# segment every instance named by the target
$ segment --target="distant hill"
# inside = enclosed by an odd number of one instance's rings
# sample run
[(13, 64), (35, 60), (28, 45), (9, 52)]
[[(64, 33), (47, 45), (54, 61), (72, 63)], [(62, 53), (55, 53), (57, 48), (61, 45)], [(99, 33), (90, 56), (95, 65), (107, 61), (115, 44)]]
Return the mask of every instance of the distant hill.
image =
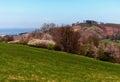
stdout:
[[(106, 36), (112, 37), (110, 36), (114, 35), (114, 33), (119, 33), (120, 31), (120, 24), (107, 23), (105, 24), (99, 24), (95, 23), (97, 24), (93, 23), (95, 24), (89, 24), (91, 25), (84, 23), (79, 23), (81, 24), (74, 25), (71, 27), (75, 30), (73, 31), (80, 31), (83, 36), (86, 32), (88, 35), (95, 35), (99, 37), (99, 38), (108, 37)], [(84, 37), (86, 37), (85, 35)]]
[(105, 24), (105, 30), (107, 35), (110, 36), (117, 32), (117, 33), (120, 32), (120, 24), (116, 24), (109, 23)]

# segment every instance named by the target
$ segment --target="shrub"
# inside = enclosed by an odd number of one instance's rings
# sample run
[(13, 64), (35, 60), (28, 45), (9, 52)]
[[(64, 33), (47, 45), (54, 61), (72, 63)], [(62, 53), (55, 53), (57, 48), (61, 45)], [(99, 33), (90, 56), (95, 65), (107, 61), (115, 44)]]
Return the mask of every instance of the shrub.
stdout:
[(120, 51), (118, 45), (115, 45), (115, 43), (110, 41), (108, 42), (106, 43), (108, 44), (104, 43), (100, 43), (99, 47), (98, 48), (98, 53), (97, 58), (104, 61), (107, 61), (119, 63), (120, 62), (119, 58), (120, 60)]
[(54, 49), (54, 45), (52, 44), (48, 44), (48, 48), (49, 50), (53, 50)]
[(43, 40), (37, 39), (33, 39), (31, 40), (27, 43), (27, 44), (31, 46), (39, 47), (48, 48), (48, 45), (50, 49), (51, 48), (55, 45), (55, 42), (51, 40)]
[(7, 35), (6, 34), (3, 38), (3, 41), (7, 42), (12, 41), (14, 40), (13, 36)]
[[(110, 56), (110, 53), (107, 52), (103, 52), (103, 53), (99, 54), (99, 59), (104, 61), (110, 61), (113, 58)], [(102, 51), (101, 51), (102, 52)]]
[(15, 41), (10, 41), (7, 43), (12, 44), (16, 44), (20, 43), (19, 40), (13, 40)]
[(42, 40), (52, 40), (53, 39), (51, 35), (47, 33), (45, 33), (42, 38)]
[(87, 52), (88, 54), (89, 49), (89, 45), (88, 44), (84, 44), (84, 45), (80, 47), (80, 55), (82, 55), (86, 56)]
[(4, 41), (3, 37), (0, 36), (0, 42)]
[(22, 44), (27, 44), (29, 40), (29, 38), (24, 36), (21, 37), (19, 42)]

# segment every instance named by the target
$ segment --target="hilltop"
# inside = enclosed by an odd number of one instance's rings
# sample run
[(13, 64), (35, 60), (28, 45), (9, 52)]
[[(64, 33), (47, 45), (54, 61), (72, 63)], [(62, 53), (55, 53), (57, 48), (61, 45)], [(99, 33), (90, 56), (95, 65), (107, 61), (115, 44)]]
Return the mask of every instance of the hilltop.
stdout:
[(79, 23), (73, 24), (72, 29), (73, 27), (74, 31), (80, 31), (84, 34), (83, 35), (86, 33), (90, 35), (96, 35), (100, 38), (108, 38), (109, 37), (110, 38), (117, 33), (120, 33), (120, 24), (108, 23), (99, 23), (95, 21), (91, 20), (87, 20), (83, 23)]

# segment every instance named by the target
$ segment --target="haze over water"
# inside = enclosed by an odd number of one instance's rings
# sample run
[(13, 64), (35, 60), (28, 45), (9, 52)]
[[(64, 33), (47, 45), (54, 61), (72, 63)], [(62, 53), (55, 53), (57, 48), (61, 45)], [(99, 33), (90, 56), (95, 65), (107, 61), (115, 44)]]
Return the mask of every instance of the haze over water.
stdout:
[(6, 34), (11, 35), (15, 35), (21, 33), (27, 32), (31, 32), (35, 30), (35, 28), (0, 28), (0, 35), (8, 35)]

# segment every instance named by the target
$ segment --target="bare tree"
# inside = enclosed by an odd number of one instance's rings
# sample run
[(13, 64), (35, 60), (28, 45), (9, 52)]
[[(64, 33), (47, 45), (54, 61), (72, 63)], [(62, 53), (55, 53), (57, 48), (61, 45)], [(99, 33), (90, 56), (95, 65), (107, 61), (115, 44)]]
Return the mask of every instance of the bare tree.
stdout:
[(49, 23), (51, 24), (44, 23), (40, 29), (41, 32), (47, 32), (51, 30), (51, 29), (56, 27), (57, 26), (53, 23)]
[(54, 34), (56, 35), (53, 35), (53, 37), (57, 44), (57, 47), (58, 45), (60, 49), (64, 51), (73, 53), (77, 53), (78, 48), (79, 44), (80, 35), (79, 32), (74, 32), (71, 27), (72, 26), (62, 26), (62, 27), (55, 29), (57, 30), (53, 32), (56, 32)]

